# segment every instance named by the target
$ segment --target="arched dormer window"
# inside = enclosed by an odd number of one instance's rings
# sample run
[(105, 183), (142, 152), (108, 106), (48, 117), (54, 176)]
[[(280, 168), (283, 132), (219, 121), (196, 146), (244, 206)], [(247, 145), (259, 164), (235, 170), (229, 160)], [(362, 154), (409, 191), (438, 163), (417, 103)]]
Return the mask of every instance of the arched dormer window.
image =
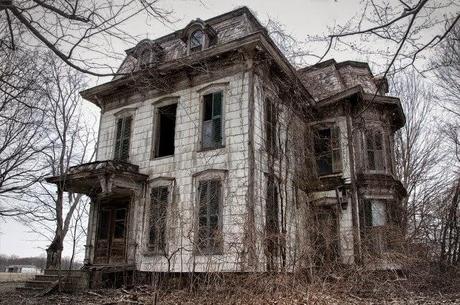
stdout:
[(160, 44), (156, 42), (147, 39), (143, 39), (145, 40), (140, 41), (136, 47), (130, 50), (128, 54), (130, 54), (137, 59), (138, 66), (142, 68), (150, 66), (155, 66), (159, 64), (163, 57), (164, 51)]
[(190, 36), (189, 43), (189, 47), (190, 53), (191, 53), (202, 50), (205, 42), (205, 35), (202, 30), (195, 30)]
[(216, 43), (217, 39), (217, 32), (208, 24), (199, 19), (193, 21), (186, 26), (182, 32), (181, 37), (182, 41), (187, 44), (187, 53), (189, 54), (203, 50)]

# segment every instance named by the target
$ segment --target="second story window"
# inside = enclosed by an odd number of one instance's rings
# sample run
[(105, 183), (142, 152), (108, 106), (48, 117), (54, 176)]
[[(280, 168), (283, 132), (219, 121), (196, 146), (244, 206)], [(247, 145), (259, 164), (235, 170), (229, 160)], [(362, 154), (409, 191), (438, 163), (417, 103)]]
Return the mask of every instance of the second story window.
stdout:
[(381, 131), (375, 130), (370, 130), (366, 132), (367, 167), (368, 170), (377, 171), (384, 171), (385, 169), (384, 151), (383, 144), (383, 136)]
[(220, 218), (222, 186), (221, 180), (215, 179), (210, 180), (203, 180), (199, 182), (198, 191), (199, 195), (198, 230), (197, 251), (201, 254), (219, 254), (221, 251), (222, 231)]
[(169, 194), (167, 185), (158, 187), (152, 188), (151, 193), (150, 217), (149, 230), (149, 246), (153, 251), (161, 254), (165, 252), (166, 248), (166, 234), (167, 216), (168, 196)]
[(336, 126), (328, 128), (317, 129), (314, 134), (314, 143), (316, 162), (317, 167), (318, 175), (324, 175), (336, 173), (341, 172), (342, 168), (341, 152), (340, 141), (340, 129)]
[(275, 156), (278, 154), (277, 144), (278, 139), (277, 134), (277, 126), (278, 112), (275, 104), (271, 100), (267, 99), (265, 105), (265, 138), (266, 148), (267, 152)]
[(155, 143), (154, 150), (154, 158), (160, 157), (174, 155), (175, 147), (175, 131), (176, 119), (177, 103), (168, 105), (158, 108), (156, 116)]
[(128, 161), (129, 157), (130, 142), (131, 132), (132, 116), (126, 116), (117, 119), (116, 132), (114, 160)]
[(203, 31), (201, 30), (195, 30), (190, 36), (189, 47), (190, 53), (201, 51), (203, 48), (205, 40), (205, 35)]
[(223, 94), (222, 91), (211, 93), (203, 96), (203, 110), (202, 133), (202, 149), (212, 149), (222, 147), (223, 134), (222, 123), (222, 98)]

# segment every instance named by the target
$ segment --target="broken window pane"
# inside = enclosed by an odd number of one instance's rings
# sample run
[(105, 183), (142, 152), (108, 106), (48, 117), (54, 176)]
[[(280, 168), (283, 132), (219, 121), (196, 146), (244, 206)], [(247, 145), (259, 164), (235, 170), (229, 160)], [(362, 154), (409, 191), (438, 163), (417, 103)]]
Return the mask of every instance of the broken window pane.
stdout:
[(177, 108), (177, 104), (172, 104), (159, 108), (158, 111), (156, 123), (156, 138), (155, 157), (160, 157), (174, 155), (175, 147), (174, 143), (175, 137), (176, 114)]
[(315, 152), (318, 174), (319, 175), (323, 175), (335, 173), (340, 172), (342, 169), (341, 153), (340, 138), (340, 129), (336, 126), (329, 128), (325, 128), (316, 130), (315, 135), (314, 144), (315, 142)]
[(198, 31), (193, 32), (190, 37), (190, 51), (193, 52), (199, 51), (203, 49), (204, 33), (200, 30), (196, 30)]
[(217, 92), (208, 94), (203, 97), (203, 113), (202, 136), (202, 148), (204, 149), (217, 148), (222, 146), (223, 131), (222, 128), (222, 92)]

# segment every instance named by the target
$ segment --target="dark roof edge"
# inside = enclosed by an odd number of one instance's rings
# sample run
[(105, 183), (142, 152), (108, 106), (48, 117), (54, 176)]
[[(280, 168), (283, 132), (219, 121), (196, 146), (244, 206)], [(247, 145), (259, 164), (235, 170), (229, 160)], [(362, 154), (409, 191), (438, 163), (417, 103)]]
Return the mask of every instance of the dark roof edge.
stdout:
[(334, 59), (328, 59), (330, 60), (323, 61), (310, 66), (305, 67), (297, 70), (300, 72), (306, 72), (310, 70), (319, 69), (332, 65), (335, 65), (337, 69), (338, 69), (344, 66), (353, 66), (361, 68), (365, 68), (370, 72), (371, 76), (374, 76), (367, 62), (354, 61), (350, 60), (345, 61), (341, 62), (338, 62)]

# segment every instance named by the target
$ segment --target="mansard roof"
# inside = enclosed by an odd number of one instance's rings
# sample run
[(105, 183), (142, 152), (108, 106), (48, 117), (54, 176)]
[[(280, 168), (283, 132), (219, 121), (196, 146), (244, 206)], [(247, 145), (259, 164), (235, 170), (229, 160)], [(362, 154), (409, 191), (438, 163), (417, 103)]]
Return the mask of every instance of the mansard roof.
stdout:
[[(129, 73), (139, 70), (138, 59), (136, 55), (136, 49), (147, 41), (159, 46), (164, 50), (165, 55), (161, 62), (166, 62), (188, 56), (187, 49), (187, 39), (190, 32), (199, 27), (208, 35), (216, 40), (218, 44), (223, 44), (243, 37), (258, 31), (266, 31), (264, 27), (258, 21), (247, 7), (242, 7), (232, 11), (206, 20), (196, 19), (192, 21), (184, 28), (169, 34), (153, 40), (145, 39), (137, 44), (136, 46), (125, 51), (127, 55), (117, 72), (118, 74)], [(115, 79), (122, 77), (119, 74)]]

